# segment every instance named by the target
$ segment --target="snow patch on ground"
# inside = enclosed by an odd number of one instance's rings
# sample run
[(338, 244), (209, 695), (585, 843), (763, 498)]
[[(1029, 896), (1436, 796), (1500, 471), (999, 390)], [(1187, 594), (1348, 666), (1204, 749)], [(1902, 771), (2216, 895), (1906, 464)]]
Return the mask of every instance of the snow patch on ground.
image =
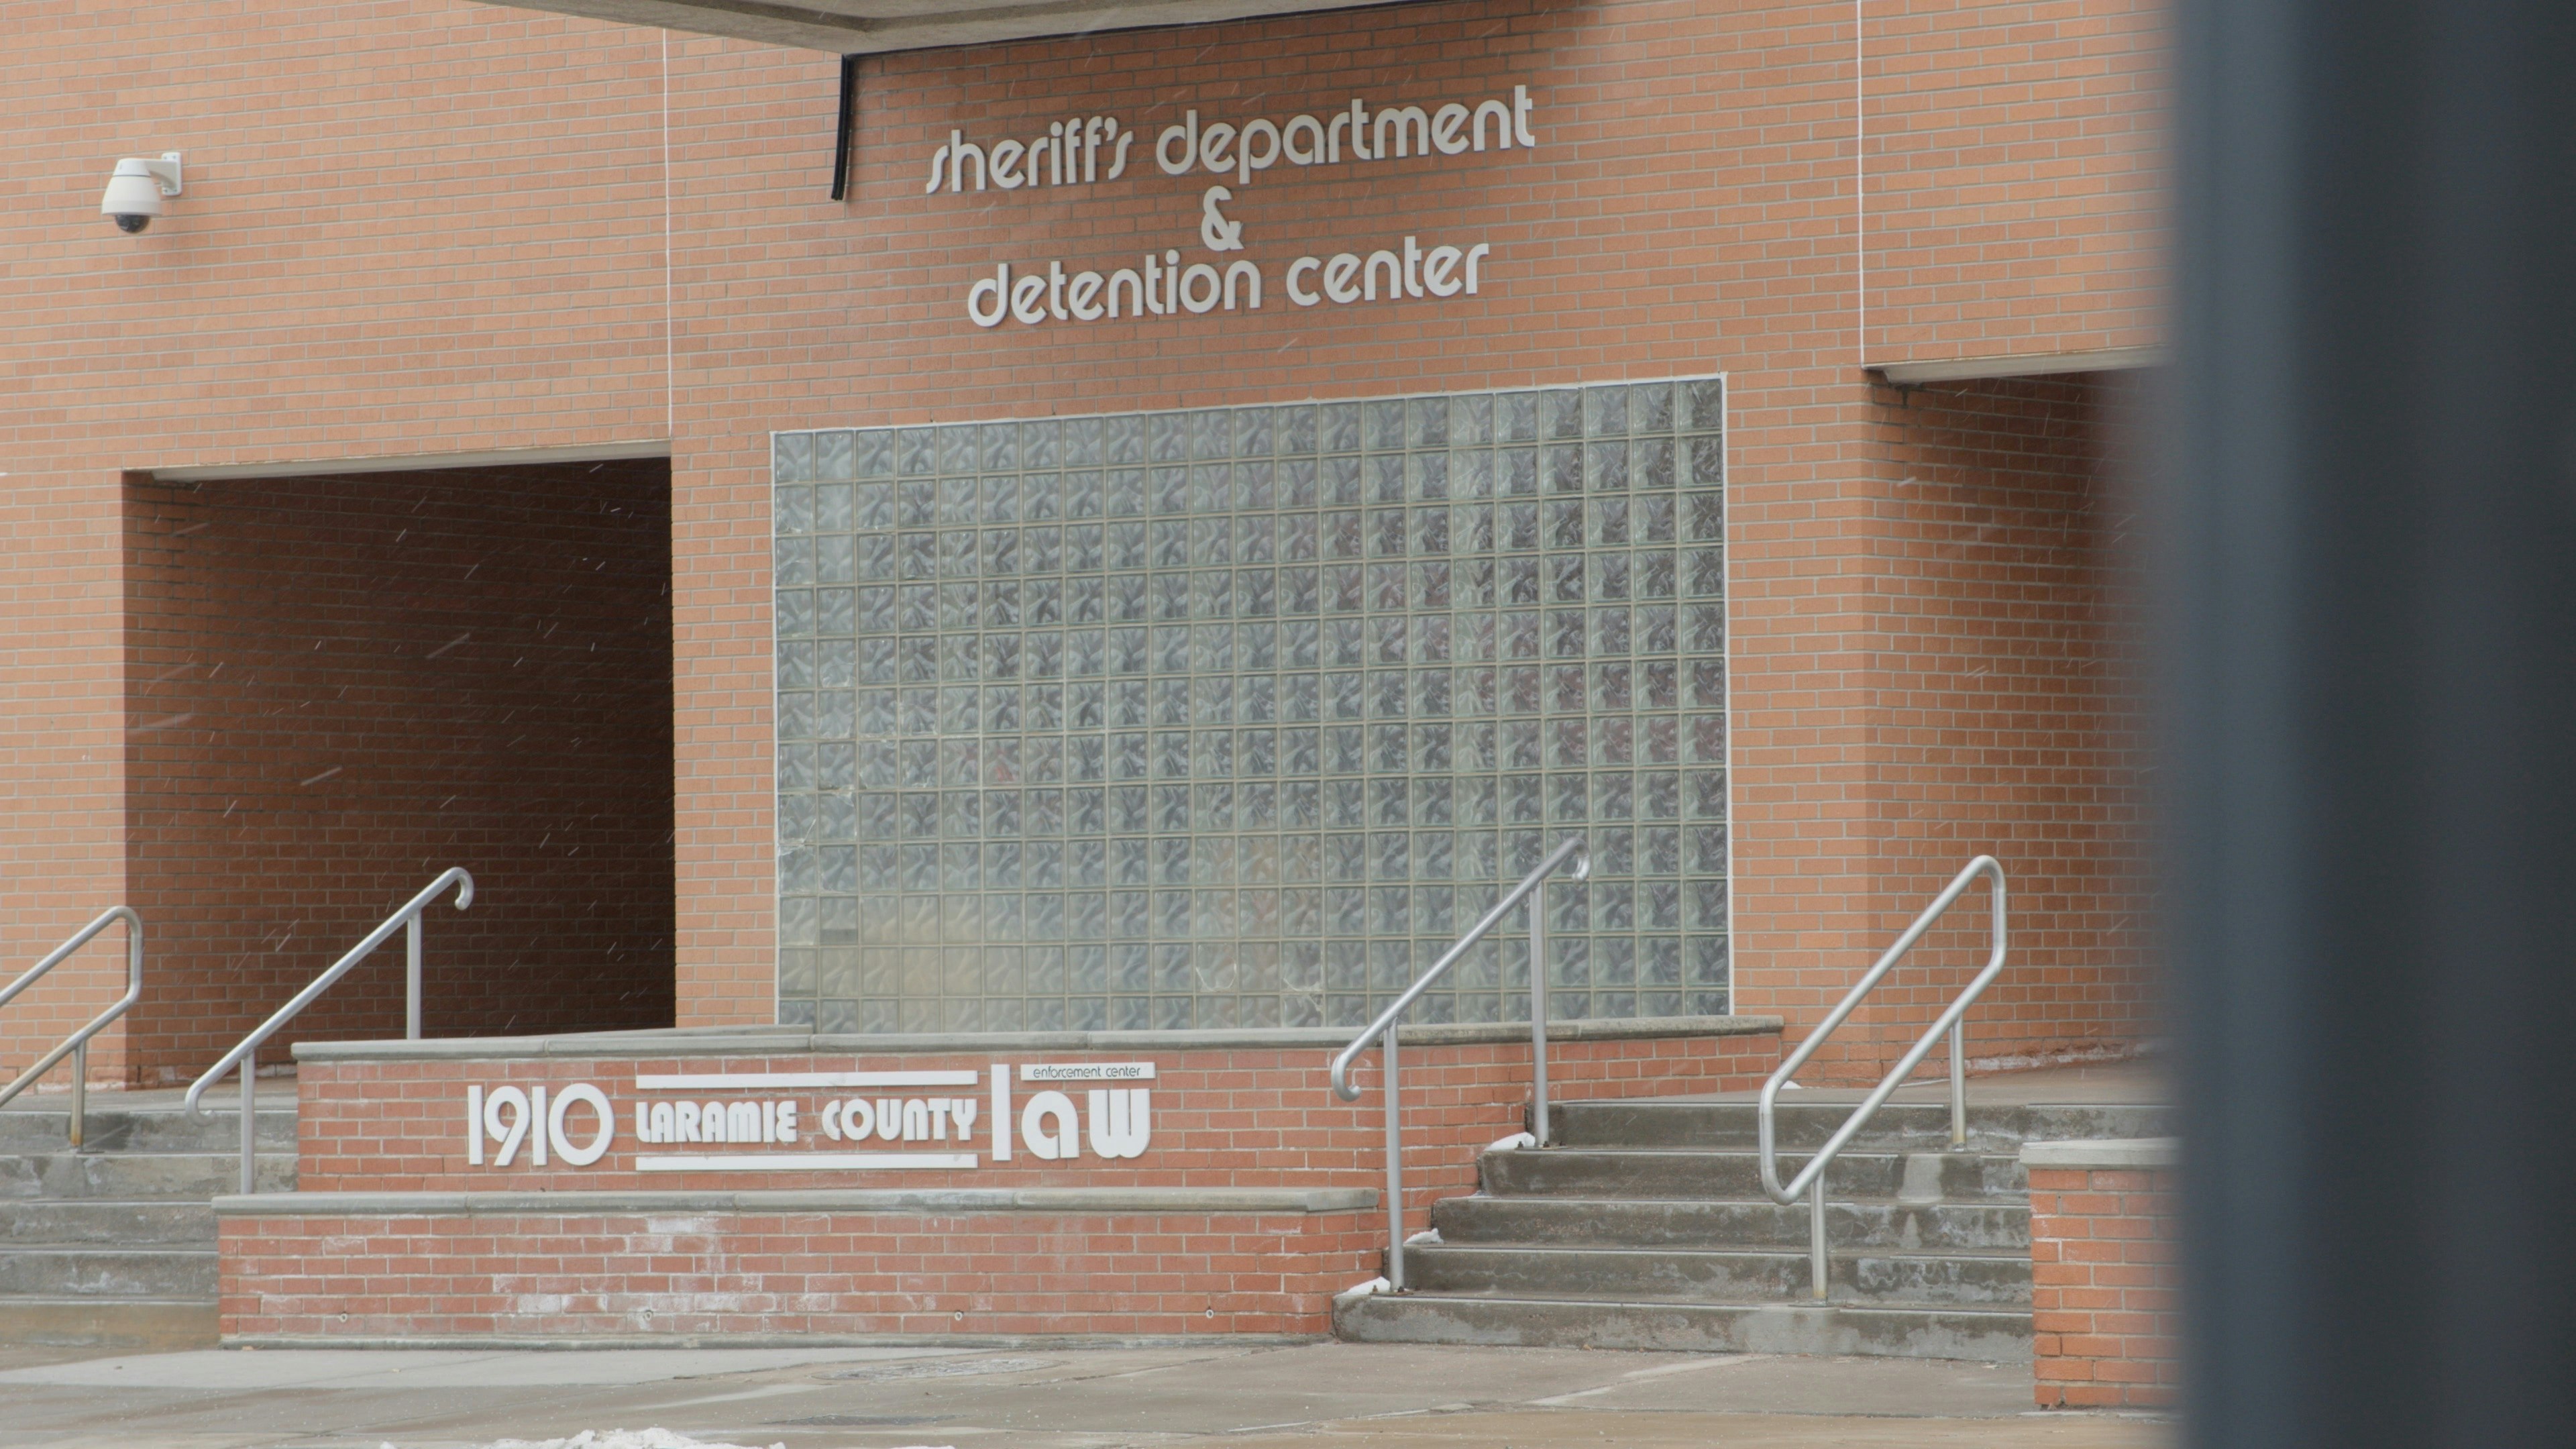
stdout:
[[(753, 1449), (745, 1444), (710, 1444), (704, 1439), (692, 1439), (686, 1434), (672, 1434), (669, 1428), (610, 1428), (606, 1431), (587, 1428), (569, 1439), (501, 1439), (486, 1445), (483, 1449)], [(786, 1449), (786, 1444), (770, 1444), (770, 1449)], [(383, 1449), (394, 1449), (391, 1443)]]
[[(704, 1441), (659, 1427), (650, 1427), (643, 1430), (586, 1430), (572, 1437), (533, 1441), (510, 1439), (496, 1441), (482, 1449), (755, 1449), (759, 1447)], [(953, 1449), (953, 1446), (904, 1446), (904, 1449)], [(784, 1443), (772, 1443), (766, 1449), (785, 1449)], [(382, 1449), (397, 1449), (389, 1442), (382, 1445)]]

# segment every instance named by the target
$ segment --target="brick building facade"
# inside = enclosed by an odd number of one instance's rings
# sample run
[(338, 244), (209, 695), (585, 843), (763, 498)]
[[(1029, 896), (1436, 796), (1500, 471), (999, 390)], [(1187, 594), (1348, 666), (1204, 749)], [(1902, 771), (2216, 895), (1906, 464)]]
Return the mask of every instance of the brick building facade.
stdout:
[[(120, 900), (147, 921), (147, 992), (90, 1056), (100, 1085), (186, 1082), (442, 868), (475, 872), (474, 906), (427, 916), (426, 1036), (405, 1045), (396, 947), (268, 1043), (268, 1070), (300, 1060), (299, 1191), (223, 1200), (224, 1332), (255, 1341), (960, 1333), (1315, 1333), (1379, 1255), (1380, 1125), (1328, 1097), (1327, 1060), (1548, 848), (1583, 835), (1592, 875), (1549, 888), (1558, 1096), (1592, 1102), (1752, 1087), (1965, 862), (1992, 853), (2013, 883), (2012, 966), (1967, 1019), (1981, 1069), (2128, 1054), (2153, 1035), (2126, 429), (2161, 345), (2166, 34), (2150, 0), (1609, 0), (1116, 12), (1211, 23), (1051, 34), (881, 29), (858, 56), (546, 11), (688, 20), (689, 4), (509, 8), (443, 0), (125, 10), (13, 5), (0, 65), (0, 788), (0, 955), (27, 961)], [(1514, 920), (1417, 1009), (1398, 1239), (1532, 1113), (1526, 926)], [(1982, 910), (1940, 929), (1808, 1075), (1874, 1079), (1985, 959)], [(14, 1073), (116, 991), (99, 947), (0, 1014), (0, 1072)], [(104, 223), (91, 200), (120, 156), (183, 153), (185, 191), (139, 236)], [(863, 1151), (812, 1093), (898, 1079), (966, 1096), (871, 1097)], [(819, 22), (736, 17), (737, 32), (822, 44)]]
[[(1803, 5), (1424, 3), (862, 57), (847, 201), (828, 199), (838, 66), (815, 52), (470, 4), (295, 6), (255, 25), (197, 6), (128, 15), (22, 6), (0, 79), (9, 126), (5, 348), (15, 381), (0, 426), (0, 606), (9, 616), (5, 946), (27, 959), (116, 899), (142, 906), (160, 951), (147, 1004), (95, 1054), (93, 1076), (144, 1083), (182, 1079), (441, 864), (481, 871), (492, 915), (432, 926), (432, 1031), (765, 1023), (780, 1016), (773, 434), (1723, 378), (1726, 1009), (1810, 1022), (1958, 863), (1992, 850), (2015, 875), (2018, 967), (1971, 1018), (1981, 1059), (2122, 1049), (2153, 1031), (2142, 961), (2136, 682), (2115, 465), (2125, 368), (2158, 343), (2163, 32), (2154, 6), (2084, 0), (1948, 7)], [(1262, 305), (980, 326), (968, 314), (979, 278), (1138, 267), (1154, 252), (1262, 270)], [(1457, 104), (1432, 153), (1173, 177), (1150, 155), (1168, 125), (1323, 124), (1358, 98), (1375, 112)], [(993, 155), (1065, 118), (1114, 117), (1134, 145), (1118, 181), (923, 189), (951, 135)], [(1404, 251), (1482, 243), (1475, 293), (1303, 306), (1286, 295), (1292, 259)], [(188, 190), (147, 234), (121, 236), (88, 202), (117, 155), (184, 151)], [(0, 1028), (0, 1065), (25, 1059), (112, 988), (103, 956), (20, 1003)], [(1848, 1036), (1856, 1057), (1882, 1061), (1978, 945), (1964, 930)], [(405, 703), (456, 664), (517, 674), (446, 706), (487, 718), (478, 745)], [(354, 561), (381, 547), (409, 573), (344, 610), (309, 556)], [(667, 457), (667, 601), (649, 560), (582, 520), (656, 525), (655, 458)], [(379, 981), (300, 1033), (362, 1036), (397, 1019)], [(1242, 248), (1208, 251), (1206, 186), (1223, 180)], [(347, 515), (295, 524), (312, 556), (265, 535), (301, 495)], [(434, 496), (453, 535), (425, 548), (403, 519)], [(251, 808), (279, 868), (259, 869), (231, 834)], [(1467, 148), (1513, 108), (1534, 144)], [(472, 595), (478, 565), (509, 573), (524, 596)], [(588, 600), (544, 586), (589, 570)], [(261, 709), (315, 728), (248, 728)], [(601, 512), (620, 487), (647, 513)]]

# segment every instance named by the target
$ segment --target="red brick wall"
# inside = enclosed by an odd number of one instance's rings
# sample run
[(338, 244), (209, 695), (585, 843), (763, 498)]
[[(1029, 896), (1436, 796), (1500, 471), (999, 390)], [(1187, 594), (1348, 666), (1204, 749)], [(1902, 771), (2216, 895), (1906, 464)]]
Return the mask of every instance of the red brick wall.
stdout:
[[(425, 915), (424, 1023), (429, 1036), (670, 1025), (673, 936), (667, 470), (659, 461), (132, 486), (128, 561), (128, 891), (152, 933), (146, 995), (128, 1032), (138, 1081), (191, 1077), (449, 865), (474, 873), (477, 897), (461, 915), (446, 899)], [(292, 1040), (402, 1035), (403, 941), (397, 936), (269, 1043), (266, 1059), (283, 1062)]]
[[(1880, 389), (1874, 396), (1881, 478), (1839, 509), (1837, 561), (1768, 559), (1738, 566), (1736, 675), (1793, 674), (1809, 682), (1784, 713), (1747, 708), (1738, 684), (1736, 873), (1740, 909), (1779, 909), (1786, 931), (1740, 983), (1740, 1008), (1810, 1021), (1829, 1007), (1972, 857), (1993, 853), (2011, 878), (2011, 964), (1970, 1015), (1970, 1056), (1992, 1061), (2121, 1049), (2155, 1032), (2145, 929), (2149, 902), (2143, 818), (2145, 703), (2136, 625), (2139, 594), (2124, 481), (2137, 400), (2134, 382), (2099, 376)], [(1983, 966), (1991, 940), (1989, 895), (1978, 885), (1880, 988), (1811, 1068), (1816, 1080), (1876, 1077)], [(1808, 582), (1819, 570), (1849, 574), (1854, 595), (1831, 625), (1848, 649), (1837, 670), (1748, 619), (1822, 608)], [(1790, 789), (1788, 760), (1831, 746), (1830, 789)], [(1817, 851), (1848, 861), (1847, 875), (1812, 874)], [(1766, 530), (1738, 496), (1738, 531)]]
[(1383, 1218), (1368, 1210), (1319, 1214), (781, 1213), (225, 1218), (220, 1329), (228, 1338), (469, 1337), (518, 1335), (591, 1339), (685, 1335), (1318, 1334), (1329, 1331), (1330, 1297), (1377, 1273)]
[(2036, 1402), (2048, 1408), (2161, 1407), (2173, 1404), (2178, 1380), (2177, 1266), (2174, 1260), (2177, 1188), (2170, 1170), (2089, 1170), (2034, 1167), (2030, 1172)]
[(2165, 260), (2170, 243), (2166, 175), (2170, 130), (2169, 7), (2158, 0), (1875, 0), (1866, 6), (1868, 360), (1873, 363), (2148, 345), (2162, 339)]
[[(2147, 718), (2137, 614), (2140, 592), (2125, 474), (2136, 390), (2115, 376), (1940, 385), (1882, 393), (1896, 481), (1886, 511), (1873, 657), (1877, 681), (1875, 826), (1885, 844), (1881, 941), (1890, 941), (1970, 857), (1993, 853), (2010, 877), (2011, 964), (1969, 1016), (1971, 1057), (2016, 1057), (2115, 1048), (2155, 1032), (2145, 924), (2150, 903), (2144, 819)], [(1883, 1062), (1898, 1054), (1984, 964), (1990, 944), (1988, 892), (1975, 887), (1848, 1029)]]

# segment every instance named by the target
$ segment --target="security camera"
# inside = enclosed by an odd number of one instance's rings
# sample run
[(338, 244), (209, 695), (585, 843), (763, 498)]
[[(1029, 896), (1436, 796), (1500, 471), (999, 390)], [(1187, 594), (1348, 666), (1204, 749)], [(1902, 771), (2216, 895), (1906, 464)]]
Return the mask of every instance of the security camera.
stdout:
[(102, 199), (101, 212), (112, 219), (120, 230), (128, 234), (142, 233), (164, 211), (163, 198), (180, 196), (183, 190), (180, 152), (167, 152), (157, 159), (124, 157), (117, 162)]

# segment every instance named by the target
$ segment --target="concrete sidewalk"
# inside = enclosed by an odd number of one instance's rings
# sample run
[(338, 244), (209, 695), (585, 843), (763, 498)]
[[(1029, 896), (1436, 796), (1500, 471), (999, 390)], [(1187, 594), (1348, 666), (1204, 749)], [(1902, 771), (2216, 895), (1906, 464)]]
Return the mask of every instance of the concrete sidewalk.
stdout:
[(704, 1441), (801, 1449), (880, 1449), (916, 1445), (1061, 1449), (1224, 1444), (1237, 1449), (1380, 1445), (1395, 1449), (1551, 1449), (1555, 1446), (1969, 1446), (2004, 1449), (2165, 1449), (2172, 1429), (2162, 1421), (2033, 1411), (2028, 1369), (1949, 1362), (1311, 1343), (1160, 1348), (912, 1348), (527, 1351), (213, 1351), (47, 1362), (28, 1352), (0, 1356), (0, 1449), (138, 1449), (451, 1449), (657, 1425)]

